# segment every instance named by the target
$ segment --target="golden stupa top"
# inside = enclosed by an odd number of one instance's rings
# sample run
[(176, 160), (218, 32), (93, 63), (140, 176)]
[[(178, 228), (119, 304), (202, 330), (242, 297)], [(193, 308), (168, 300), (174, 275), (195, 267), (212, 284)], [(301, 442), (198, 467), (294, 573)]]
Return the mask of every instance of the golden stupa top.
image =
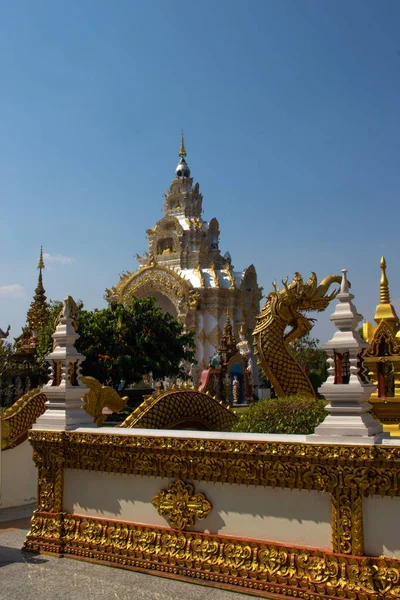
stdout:
[(181, 136), (181, 143), (179, 152), (179, 156), (184, 157), (188, 156), (187, 155), (184, 142), (184, 133), (182, 129)]
[(389, 284), (386, 273), (386, 261), (383, 255), (380, 262), (381, 273), (380, 288), (380, 302), (377, 306), (374, 318), (375, 322), (379, 324), (382, 320), (388, 321), (394, 323), (398, 323), (398, 317), (394, 308), (390, 302)]

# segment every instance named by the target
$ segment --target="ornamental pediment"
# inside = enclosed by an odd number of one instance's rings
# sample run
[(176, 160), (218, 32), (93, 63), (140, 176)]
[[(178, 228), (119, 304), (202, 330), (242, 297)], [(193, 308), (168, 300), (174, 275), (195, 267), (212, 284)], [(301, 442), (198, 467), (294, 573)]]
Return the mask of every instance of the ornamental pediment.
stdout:
[(175, 233), (182, 236), (183, 229), (177, 217), (170, 216), (166, 216), (159, 220), (154, 228), (147, 230), (148, 235), (152, 235), (159, 234), (165, 232)]
[(171, 298), (188, 301), (190, 294), (191, 283), (182, 277), (173, 270), (155, 263), (154, 265), (149, 265), (141, 268), (127, 281), (124, 287), (120, 292), (120, 300), (124, 302), (134, 295), (140, 296), (154, 291), (165, 292)]
[(397, 340), (395, 328), (391, 326), (385, 321), (381, 321), (381, 322), (376, 329), (368, 351), (366, 356), (372, 356), (379, 357), (396, 355), (400, 353), (400, 349), (399, 340)]

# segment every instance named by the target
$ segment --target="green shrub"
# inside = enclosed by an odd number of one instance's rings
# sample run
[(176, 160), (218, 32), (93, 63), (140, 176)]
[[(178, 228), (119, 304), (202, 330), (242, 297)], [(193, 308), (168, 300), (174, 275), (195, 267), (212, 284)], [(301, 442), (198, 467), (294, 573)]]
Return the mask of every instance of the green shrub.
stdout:
[(250, 406), (240, 417), (238, 423), (234, 426), (233, 431), (241, 432), (260, 433), (305, 434), (312, 434), (316, 426), (324, 420), (327, 415), (325, 408), (325, 402), (319, 399), (307, 397), (298, 394), (292, 396), (280, 398), (262, 400)]

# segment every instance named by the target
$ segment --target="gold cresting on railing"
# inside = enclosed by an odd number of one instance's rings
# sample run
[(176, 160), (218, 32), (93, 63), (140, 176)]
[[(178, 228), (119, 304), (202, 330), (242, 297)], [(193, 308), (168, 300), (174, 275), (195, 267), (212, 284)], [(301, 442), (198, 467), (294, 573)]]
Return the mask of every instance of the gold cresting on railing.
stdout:
[[(109, 435), (94, 433), (32, 431), (29, 436), (34, 449), (34, 459), (39, 471), (39, 498), (25, 546), (27, 550), (79, 556), (160, 573), (205, 580), (256, 591), (260, 594), (274, 593), (311, 600), (337, 599), (362, 600), (398, 599), (400, 595), (400, 560), (364, 556), (362, 533), (362, 499), (366, 496), (400, 496), (400, 447), (368, 446), (336, 446), (290, 443), (192, 438)], [(184, 481), (202, 481), (313, 490), (331, 493), (333, 552), (323, 551), (266, 541), (240, 540), (227, 536), (204, 534), (104, 520), (63, 513), (63, 473), (66, 468), (172, 478)]]

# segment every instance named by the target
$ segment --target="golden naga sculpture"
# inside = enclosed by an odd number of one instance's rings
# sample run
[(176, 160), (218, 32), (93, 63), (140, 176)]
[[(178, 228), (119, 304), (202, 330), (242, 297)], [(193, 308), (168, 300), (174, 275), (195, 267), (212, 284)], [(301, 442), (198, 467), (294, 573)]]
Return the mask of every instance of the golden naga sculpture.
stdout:
[(27, 437), (28, 431), (40, 416), (45, 412), (46, 408), (45, 404), (47, 400), (46, 395), (37, 388), (25, 394), (16, 402), (2, 413), (0, 421), (1, 431), (1, 450), (7, 450), (15, 447), (22, 443)]
[(92, 377), (88, 376), (81, 376), (80, 379), (83, 384), (89, 388), (89, 392), (83, 398), (84, 402), (83, 409), (93, 417), (96, 424), (100, 427), (105, 421), (107, 414), (103, 414), (103, 409), (108, 409), (112, 412), (120, 412), (124, 407), (128, 398), (126, 397), (121, 398), (114, 388), (102, 385), (99, 381)]
[[(317, 277), (314, 272), (305, 284), (300, 274), (296, 272), (293, 281), (288, 285), (288, 278), (283, 283), (283, 289), (278, 290), (274, 281), (274, 291), (270, 292), (263, 308), (257, 319), (257, 323), (253, 333), (260, 364), (271, 382), (278, 396), (284, 396), (299, 393), (315, 396), (315, 392), (309, 379), (300, 364), (293, 356), (288, 347), (289, 343), (309, 333), (313, 325), (313, 319), (307, 318), (304, 313), (311, 311), (323, 311), (336, 296), (339, 288), (327, 296), (328, 291), (332, 283), (341, 283), (341, 275), (329, 275), (317, 286)], [(286, 333), (288, 326), (290, 330)]]
[(203, 392), (193, 387), (184, 386), (174, 385), (166, 390), (162, 390), (151, 395), (145, 396), (142, 404), (135, 409), (119, 427), (126, 428), (175, 429), (191, 429), (203, 431), (230, 431), (232, 427), (238, 420), (237, 416), (228, 408), (224, 406), (208, 392)]

